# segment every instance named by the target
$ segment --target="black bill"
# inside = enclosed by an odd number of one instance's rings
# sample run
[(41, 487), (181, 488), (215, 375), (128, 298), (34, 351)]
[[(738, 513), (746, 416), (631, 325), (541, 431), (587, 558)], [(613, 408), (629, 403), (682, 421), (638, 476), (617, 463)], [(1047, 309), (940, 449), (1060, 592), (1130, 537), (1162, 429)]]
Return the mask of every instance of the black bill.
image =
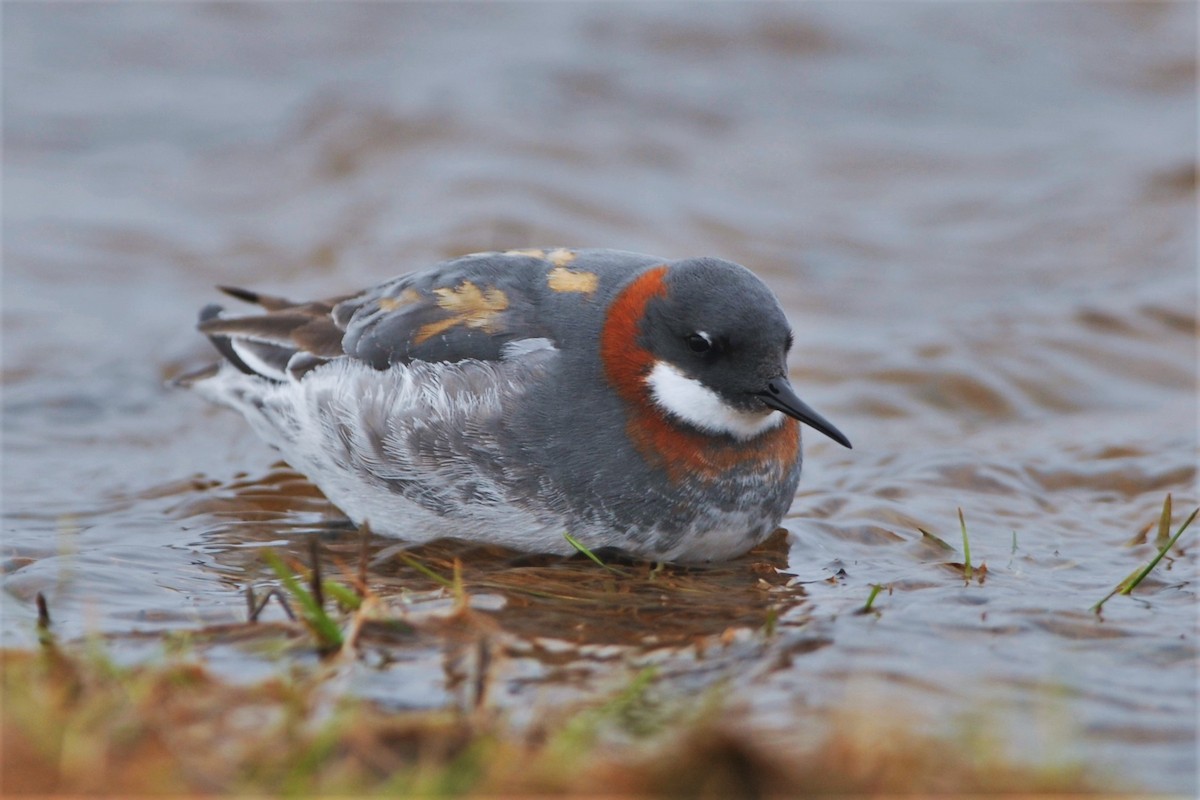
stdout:
[(778, 378), (768, 382), (766, 389), (756, 394), (765, 405), (810, 426), (847, 448), (852, 448), (850, 441), (837, 428), (797, 397), (786, 378)]

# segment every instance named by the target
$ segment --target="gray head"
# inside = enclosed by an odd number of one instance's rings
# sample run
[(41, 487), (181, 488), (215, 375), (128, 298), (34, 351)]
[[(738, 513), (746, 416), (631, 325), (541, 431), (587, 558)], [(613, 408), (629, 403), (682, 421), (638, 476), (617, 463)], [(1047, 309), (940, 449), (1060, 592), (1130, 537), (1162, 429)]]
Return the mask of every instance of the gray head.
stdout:
[(673, 262), (663, 279), (665, 292), (648, 300), (640, 325), (639, 345), (651, 354), (655, 362), (646, 380), (653, 401), (677, 418), (700, 429), (748, 439), (780, 423), (778, 411), (806, 423), (849, 448), (849, 441), (831, 424), (797, 398), (787, 379), (787, 356), (792, 344), (791, 328), (776, 298), (764, 283), (746, 268), (720, 259), (704, 258)]

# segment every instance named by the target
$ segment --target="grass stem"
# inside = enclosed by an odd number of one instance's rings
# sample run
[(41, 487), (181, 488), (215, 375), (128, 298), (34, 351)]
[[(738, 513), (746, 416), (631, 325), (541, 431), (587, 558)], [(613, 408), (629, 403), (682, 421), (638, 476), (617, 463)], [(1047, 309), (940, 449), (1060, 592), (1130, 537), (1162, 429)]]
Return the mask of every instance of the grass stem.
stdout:
[(277, 554), (270, 550), (263, 550), (262, 556), (290, 595), (296, 599), (302, 610), (302, 617), (317, 638), (319, 647), (324, 652), (330, 652), (338, 649), (342, 646), (343, 638), (339, 627), (318, 602), (315, 596), (305, 588)]
[(973, 572), (968, 534), (962, 509), (959, 506), (958, 513), (962, 535), (964, 556), (964, 576), (968, 581), (972, 578)]
[(881, 591), (885, 588), (883, 584), (871, 584), (871, 590), (865, 603), (858, 613), (863, 614), (871, 613), (872, 611), (874, 601)]
[(1165, 500), (1159, 521), (1158, 529), (1155, 541), (1155, 546), (1161, 548), (1170, 538), (1170, 525), (1173, 512), (1172, 505), (1172, 494), (1168, 493)]
[[(1145, 567), (1135, 570), (1103, 598), (1091, 607), (1092, 611), (1099, 615), (1104, 604), (1115, 595), (1119, 594), (1128, 596), (1149, 574), (1175, 545), (1185, 531), (1200, 513), (1200, 508), (1196, 508), (1174, 535), (1161, 546), (1155, 556)], [(1171, 497), (1169, 493), (1164, 504), (1164, 514), (1169, 527)], [(1163, 518), (1160, 516), (1160, 525)]]
[(616, 574), (620, 574), (617, 570), (605, 563), (588, 548), (576, 539), (568, 532), (564, 532), (563, 535), (566, 541), (576, 550), (601, 567)]
[(53, 647), (55, 640), (54, 634), (51, 629), (51, 620), (46, 599), (42, 592), (37, 592), (36, 597), (37, 619), (36, 627), (38, 642), (45, 647)]
[(438, 574), (406, 553), (400, 552), (395, 555), (408, 566), (447, 589), (454, 590), (454, 582)]

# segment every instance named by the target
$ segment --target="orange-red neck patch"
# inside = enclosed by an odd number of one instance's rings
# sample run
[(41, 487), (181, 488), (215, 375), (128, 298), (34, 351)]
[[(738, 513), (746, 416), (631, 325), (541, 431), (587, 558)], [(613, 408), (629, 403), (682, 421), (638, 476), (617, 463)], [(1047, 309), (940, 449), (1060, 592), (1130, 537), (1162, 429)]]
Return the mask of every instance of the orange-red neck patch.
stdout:
[(754, 466), (767, 471), (777, 471), (781, 479), (796, 461), (799, 448), (799, 424), (791, 418), (750, 442), (739, 442), (726, 436), (708, 434), (680, 426), (652, 401), (646, 381), (654, 363), (653, 355), (638, 344), (641, 321), (651, 299), (666, 296), (665, 276), (668, 268), (664, 265), (646, 271), (623, 289), (610, 306), (600, 337), (600, 355), (607, 380), (629, 407), (627, 433), (637, 449), (648, 462), (665, 470), (673, 483), (692, 475), (712, 480), (734, 469)]

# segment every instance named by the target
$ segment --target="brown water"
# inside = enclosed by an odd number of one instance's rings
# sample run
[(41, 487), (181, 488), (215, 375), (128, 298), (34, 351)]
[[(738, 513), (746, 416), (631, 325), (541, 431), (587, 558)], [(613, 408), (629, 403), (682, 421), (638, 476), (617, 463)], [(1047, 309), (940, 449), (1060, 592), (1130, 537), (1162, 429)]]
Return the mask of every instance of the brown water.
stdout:
[[(246, 619), (242, 588), (271, 580), (256, 551), (265, 544), (302, 555), (312, 534), (350, 561), (358, 546), (335, 512), (234, 417), (162, 382), (212, 356), (191, 325), (219, 282), (302, 296), (340, 292), (468, 251), (530, 245), (608, 246), (676, 257), (711, 253), (750, 265), (776, 289), (795, 325), (794, 383), (856, 443), (850, 452), (810, 434), (788, 545), (704, 576), (680, 575), (655, 600), (641, 572), (597, 589), (642, 599), (610, 608), (523, 592), (496, 576), (527, 575), (533, 584), (587, 574), (586, 565), (515, 565), (492, 551), (460, 551), (474, 604), (495, 619), (501, 649), (489, 702), (510, 708), (517, 723), (551, 704), (618, 685), (652, 662), (681, 693), (722, 683), (761, 723), (797, 740), (818, 735), (823, 712), (879, 704), (948, 731), (980, 711), (1032, 757), (1074, 758), (1135, 788), (1196, 794), (1197, 547), (1192, 533), (1132, 596), (1112, 599), (1099, 619), (1087, 609), (1154, 552), (1152, 544), (1126, 546), (1174, 493), (1177, 524), (1197, 504), (1196, 9), (1195, 4), (806, 4), (786, 5), (6, 5), (4, 9), (3, 645), (32, 644), (35, 593), (46, 593), (60, 637), (113, 633), (118, 651), (140, 658), (149, 634)], [(344, 687), (398, 707), (446, 705), (458, 697), (450, 639), (424, 638), (371, 650)], [(452, 601), (385, 558), (369, 579), (399, 609), (434, 614)], [(987, 579), (967, 583), (920, 527), (959, 547), (958, 506)], [(246, 680), (274, 668), (262, 655), (229, 645), (208, 654), (224, 674)], [(856, 615), (872, 584), (889, 584), (872, 614)]]

